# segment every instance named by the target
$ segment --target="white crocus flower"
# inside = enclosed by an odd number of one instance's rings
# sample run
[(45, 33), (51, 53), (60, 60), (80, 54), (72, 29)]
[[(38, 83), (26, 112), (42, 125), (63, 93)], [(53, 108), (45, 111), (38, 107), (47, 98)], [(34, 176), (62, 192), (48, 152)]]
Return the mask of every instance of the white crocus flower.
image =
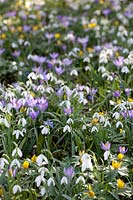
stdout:
[(38, 165), (39, 166), (48, 164), (48, 159), (46, 158), (47, 157), (42, 154), (41, 154), (37, 157), (36, 161)]
[(13, 188), (13, 194), (16, 194), (17, 192), (21, 193), (22, 190), (20, 186), (19, 185), (15, 185)]
[(91, 160), (91, 156), (89, 154), (85, 153), (86, 154), (83, 154), (81, 158), (82, 166), (82, 172), (83, 172), (87, 169), (91, 170), (92, 171), (93, 170), (93, 166)]
[(51, 176), (47, 181), (47, 185), (50, 186), (52, 185), (55, 186), (55, 182), (53, 178)]
[(63, 176), (61, 180), (61, 185), (64, 184), (68, 184), (68, 182), (67, 177)]

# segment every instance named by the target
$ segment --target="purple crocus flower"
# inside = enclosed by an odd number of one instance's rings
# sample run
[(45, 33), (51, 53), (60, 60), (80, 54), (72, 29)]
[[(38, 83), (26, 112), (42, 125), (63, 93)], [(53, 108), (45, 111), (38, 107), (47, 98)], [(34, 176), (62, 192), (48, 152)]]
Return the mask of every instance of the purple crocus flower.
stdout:
[(128, 113), (129, 118), (132, 119), (133, 119), (133, 110), (129, 110)]
[(87, 38), (89, 37), (82, 38), (78, 37), (78, 42), (82, 44), (82, 45), (85, 52), (85, 49), (87, 45), (89, 39)]
[(113, 62), (118, 68), (122, 66), (124, 62), (124, 57), (120, 56), (121, 57), (117, 57), (119, 58), (113, 61), (115, 62)]
[(73, 61), (70, 59), (66, 58), (64, 59), (63, 60), (63, 64), (67, 66), (71, 65)]
[(23, 107), (22, 99), (18, 99), (18, 100), (14, 98), (11, 100), (12, 108), (16, 109), (14, 110), (19, 110), (22, 105)]
[(0, 55), (2, 55), (5, 51), (5, 49), (0, 49)]
[(28, 25), (24, 25), (23, 28), (24, 32), (27, 32), (32, 28)]
[(62, 88), (59, 88), (56, 93), (56, 94), (58, 97), (62, 97), (64, 92)]
[(52, 53), (50, 53), (50, 57), (53, 59), (55, 59), (60, 55), (58, 53), (54, 52)]
[(36, 55), (32, 55), (34, 56), (31, 56), (31, 59), (36, 62), (42, 64), (46, 61), (46, 57)]
[(37, 99), (36, 105), (40, 111), (45, 111), (48, 107), (48, 102), (44, 97), (40, 97), (42, 98)]
[(108, 16), (110, 14), (111, 10), (107, 8), (108, 9), (105, 9), (101, 12), (106, 16)]
[(22, 51), (14, 51), (12, 54), (13, 56), (18, 57), (20, 56), (21, 52)]
[(59, 67), (55, 67), (55, 72), (59, 75), (61, 75), (64, 71), (64, 70), (60, 65)]
[(53, 120), (52, 122), (49, 118), (48, 120), (44, 122), (44, 125), (47, 125), (51, 127), (52, 129), (53, 127)]
[(73, 113), (73, 108), (71, 107), (69, 108), (64, 108), (63, 110), (66, 116), (67, 115), (71, 115), (72, 111)]
[(73, 178), (74, 174), (74, 168), (71, 166), (67, 168), (65, 166), (64, 171), (65, 176), (67, 176), (69, 178)]
[(38, 116), (40, 112), (38, 111), (40, 110), (36, 111), (33, 110), (29, 112), (29, 116), (33, 119), (31, 120), (35, 120)]
[(46, 38), (49, 40), (51, 40), (54, 36), (54, 34), (52, 33), (47, 33), (49, 32), (45, 33)]
[(111, 143), (107, 141), (105, 144), (103, 143), (100, 144), (102, 150), (103, 149), (105, 151), (106, 151), (110, 150), (111, 144)]
[(127, 96), (130, 95), (131, 89), (130, 88), (127, 88), (126, 87), (125, 92)]
[(124, 154), (128, 151), (128, 148), (120, 146), (119, 145), (118, 152)]
[(113, 96), (117, 98), (120, 97), (120, 92), (118, 91), (114, 91), (113, 94)]
[(7, 17), (12, 17), (16, 16), (16, 11), (11, 11), (7, 13), (6, 14)]

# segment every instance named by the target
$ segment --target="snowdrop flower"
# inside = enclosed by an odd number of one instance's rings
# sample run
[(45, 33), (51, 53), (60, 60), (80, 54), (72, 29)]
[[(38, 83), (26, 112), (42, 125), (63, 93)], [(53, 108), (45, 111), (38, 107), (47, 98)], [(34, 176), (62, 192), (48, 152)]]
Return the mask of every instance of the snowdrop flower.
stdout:
[(9, 164), (9, 162), (4, 158), (0, 158), (0, 169), (3, 169), (5, 165), (5, 164)]
[(22, 190), (20, 186), (19, 185), (15, 185), (13, 188), (13, 194), (16, 194), (17, 192), (21, 193)]
[(105, 151), (104, 156), (104, 160), (107, 160), (110, 154), (110, 151)]
[(44, 173), (48, 173), (50, 171), (46, 168), (44, 167), (40, 167), (42, 168), (39, 168), (38, 172), (43, 176), (44, 176)]
[(95, 126), (93, 126), (91, 130), (91, 133), (96, 131), (97, 132), (98, 132), (98, 128)]
[(46, 192), (46, 189), (43, 187), (41, 187), (41, 191), (40, 192), (41, 196), (44, 196)]
[(123, 126), (122, 122), (118, 121), (116, 124), (116, 128), (120, 127), (120, 125), (122, 129), (123, 127)]
[(16, 159), (15, 159), (11, 162), (10, 167), (11, 168), (16, 165), (19, 169), (21, 165), (20, 162)]
[(19, 118), (18, 125), (22, 124), (23, 127), (26, 127), (24, 126), (28, 123), (27, 122), (25, 118), (21, 118), (20, 120)]
[(37, 157), (36, 161), (39, 167), (40, 166), (48, 164), (48, 159), (46, 158), (47, 157), (42, 154), (41, 154)]
[(16, 137), (17, 140), (21, 134), (22, 138), (24, 135), (22, 131), (18, 130), (14, 130), (13, 133), (13, 135), (17, 136)]
[(121, 70), (121, 72), (126, 74), (130, 72), (127, 66), (123, 66)]
[(91, 156), (88, 154), (86, 153), (82, 155), (81, 159), (82, 165), (82, 169), (81, 169), (83, 173), (86, 169), (88, 169), (92, 171), (93, 171), (93, 166), (91, 160)]
[(42, 135), (47, 135), (50, 131), (48, 126), (46, 126), (43, 125), (39, 127), (44, 129), (41, 130)]
[(40, 186), (42, 182), (45, 183), (46, 183), (46, 179), (41, 175), (40, 175), (36, 177), (35, 182), (38, 188)]
[(67, 177), (63, 176), (61, 180), (61, 185), (64, 184), (68, 184), (68, 182)]
[(55, 186), (55, 182), (53, 178), (54, 177), (50, 177), (47, 181), (47, 185), (50, 186), (52, 185)]
[(18, 155), (20, 157), (22, 157), (22, 152), (17, 146), (12, 152), (12, 156), (15, 157), (13, 156)]
[(90, 63), (90, 58), (89, 57), (85, 57), (83, 61), (83, 62), (87, 62)]
[(69, 131), (68, 132), (70, 133), (71, 131), (71, 127), (68, 125), (67, 125), (63, 128), (63, 132)]
[(8, 122), (6, 118), (0, 118), (0, 124), (4, 124), (5, 126), (5, 127), (9, 128), (10, 127), (10, 123)]
[(71, 71), (70, 73), (71, 77), (73, 75), (78, 76), (78, 71), (75, 69)]
[(113, 118), (114, 116), (116, 120), (119, 119), (120, 115), (120, 113), (116, 112), (114, 113), (113, 114)]
[(107, 126), (111, 127), (111, 125), (108, 119), (105, 119), (104, 127), (108, 127)]
[(73, 124), (74, 123), (72, 119), (70, 118), (69, 118), (66, 123), (69, 124)]
[(85, 180), (83, 176), (79, 176), (76, 181), (76, 185), (77, 184), (80, 182), (83, 182), (81, 183), (85, 184)]
[(101, 145), (101, 149), (103, 149), (105, 151), (104, 156), (104, 160), (107, 160), (110, 154), (110, 150), (109, 152), (111, 145), (111, 143), (107, 141), (104, 145), (104, 143), (101, 143), (100, 147)]
[(106, 72), (106, 68), (104, 66), (100, 66), (98, 69), (98, 73), (99, 72), (103, 73)]

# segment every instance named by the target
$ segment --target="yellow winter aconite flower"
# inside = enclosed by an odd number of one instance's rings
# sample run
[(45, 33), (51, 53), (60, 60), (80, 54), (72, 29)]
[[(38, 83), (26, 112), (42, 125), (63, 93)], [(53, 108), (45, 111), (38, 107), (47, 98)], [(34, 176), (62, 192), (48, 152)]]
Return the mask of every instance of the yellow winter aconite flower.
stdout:
[(93, 48), (89, 47), (88, 46), (87, 50), (90, 54), (91, 53), (93, 52)]
[(84, 24), (82, 25), (83, 29), (87, 29), (88, 27), (88, 25), (86, 24)]
[(94, 28), (98, 25), (97, 24), (93, 22), (88, 24), (88, 28)]
[(17, 29), (17, 31), (22, 32), (23, 28), (22, 30), (22, 26), (18, 26)]
[(36, 25), (35, 25), (32, 27), (33, 31), (36, 31), (40, 28)]
[(133, 98), (128, 98), (128, 102), (133, 102)]
[(104, 112), (100, 112), (97, 114), (101, 115), (104, 115)]
[(116, 161), (112, 161), (112, 167), (115, 169), (117, 169), (121, 167), (121, 163)]
[(125, 184), (123, 180), (119, 179), (117, 181), (117, 187), (120, 189), (124, 188)]
[(56, 39), (58, 39), (62, 36), (61, 35), (60, 33), (55, 33), (55, 35), (54, 35)]
[(28, 161), (24, 161), (23, 166), (24, 169), (28, 169), (29, 167), (29, 162)]
[(91, 123), (93, 124), (97, 124), (99, 120), (97, 119), (99, 118), (96, 118), (92, 119)]
[(95, 194), (92, 190), (88, 192), (89, 197), (91, 197), (91, 198), (95, 196)]
[(119, 159), (117, 160), (122, 160), (124, 156), (124, 154), (120, 153), (119, 153), (117, 157)]
[(31, 162), (36, 162), (37, 156), (34, 154), (31, 159), (33, 161)]
[(115, 56), (118, 57), (120, 56), (120, 54), (117, 50), (117, 52), (115, 52)]
[(0, 186), (0, 197), (4, 196), (3, 195), (3, 190)]
[(84, 54), (82, 50), (79, 51), (79, 56), (83, 56), (83, 54)]
[(6, 33), (5, 35), (4, 33), (0, 35), (0, 38), (4, 40), (5, 38), (6, 40)]
[(35, 93), (31, 91), (30, 90), (30, 95), (33, 97), (35, 97)]
[(119, 104), (121, 103), (121, 100), (119, 98), (116, 103)]

